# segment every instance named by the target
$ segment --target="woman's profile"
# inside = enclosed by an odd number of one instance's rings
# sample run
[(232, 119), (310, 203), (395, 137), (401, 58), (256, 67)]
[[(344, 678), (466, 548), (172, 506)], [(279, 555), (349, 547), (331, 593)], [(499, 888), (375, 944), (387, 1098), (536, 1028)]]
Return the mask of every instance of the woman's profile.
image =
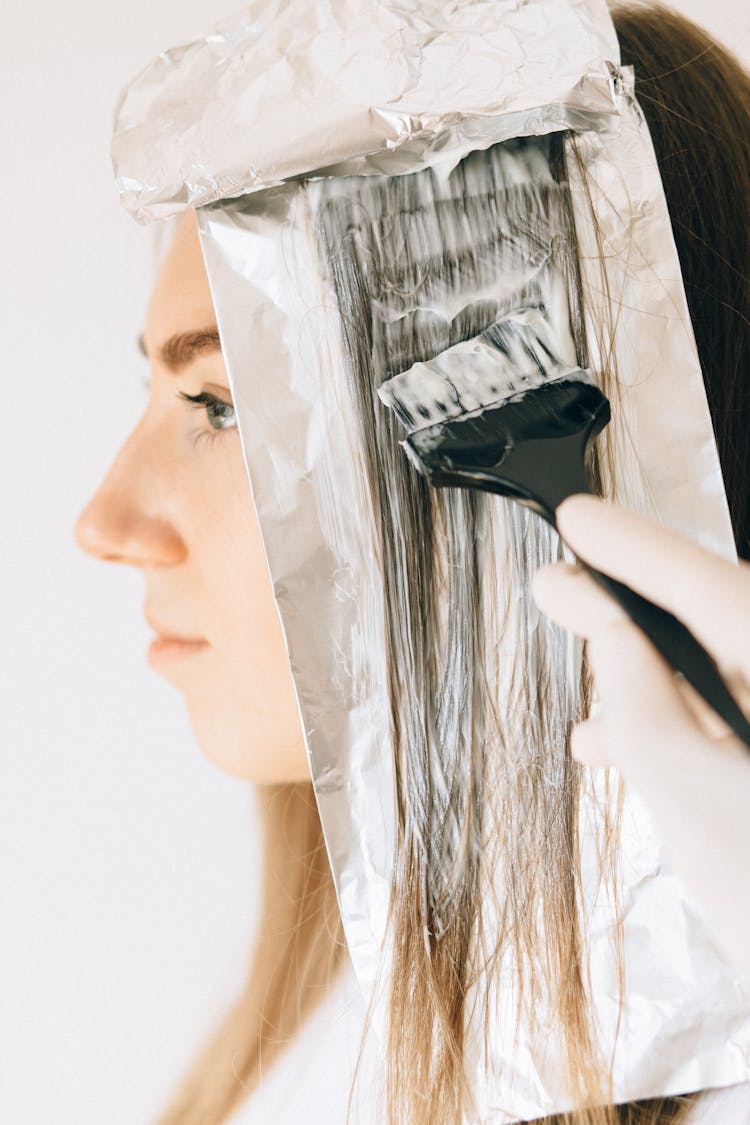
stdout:
[[(195, 736), (204, 753), (221, 769), (258, 787), (265, 856), (262, 927), (247, 979), (236, 1003), (192, 1067), (157, 1125), (222, 1125), (246, 1103), (251, 1122), (253, 1092), (294, 1041), (347, 968), (347, 954), (313, 790), (287, 656), (250, 495), (194, 213), (188, 212), (179, 222), (150, 298), (142, 342), (153, 372), (148, 406), (76, 525), (79, 546), (96, 557), (136, 567), (144, 576), (146, 617), (157, 636), (148, 656), (153, 667), (183, 694)], [(662, 8), (642, 7), (613, 13), (625, 63), (635, 66), (638, 95), (651, 128), (670, 209), (711, 409), (739, 552), (750, 554), (750, 446), (743, 440), (747, 394), (741, 383), (750, 343), (750, 79), (733, 59), (693, 25)], [(701, 1094), (556, 1115), (545, 1119), (555, 1125), (602, 1125), (698, 1121)], [(416, 1062), (430, 1047), (434, 1028), (416, 1012), (404, 1012), (410, 1038), (386, 1064), (394, 1084), (420, 1096), (403, 1095), (409, 1125), (436, 1120), (428, 1093), (420, 1090)], [(571, 1040), (577, 1035), (575, 1005), (571, 1005)], [(407, 1125), (407, 1118), (393, 1118), (388, 1125)]]

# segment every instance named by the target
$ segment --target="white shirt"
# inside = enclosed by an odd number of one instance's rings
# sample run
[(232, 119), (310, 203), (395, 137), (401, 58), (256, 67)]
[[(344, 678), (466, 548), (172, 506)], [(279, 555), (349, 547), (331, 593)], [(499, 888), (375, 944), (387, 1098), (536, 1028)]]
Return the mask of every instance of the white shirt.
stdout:
[[(227, 1125), (345, 1125), (348, 1098), (364, 1023), (365, 1005), (352, 969), (347, 967), (333, 985), (326, 997), (310, 1015), (289, 1045), (268, 1070), (260, 1086), (236, 1111)], [(750, 1125), (750, 1087), (749, 1083), (706, 1092), (692, 1108), (683, 1125)], [(353, 1105), (351, 1125), (382, 1125), (376, 1114), (376, 1092), (383, 1079), (383, 1068), (376, 1036), (371, 1032), (367, 1040)]]
[[(363, 1030), (366, 1007), (353, 970), (348, 966), (332, 985), (326, 997), (309, 1016), (290, 1043), (269, 1068), (261, 1083), (230, 1119), (228, 1125), (345, 1125), (347, 1104)], [(383, 1125), (375, 1113), (375, 1093), (382, 1076), (382, 1066), (377, 1039), (373, 1031), (367, 1038), (356, 1087), (350, 1125)]]

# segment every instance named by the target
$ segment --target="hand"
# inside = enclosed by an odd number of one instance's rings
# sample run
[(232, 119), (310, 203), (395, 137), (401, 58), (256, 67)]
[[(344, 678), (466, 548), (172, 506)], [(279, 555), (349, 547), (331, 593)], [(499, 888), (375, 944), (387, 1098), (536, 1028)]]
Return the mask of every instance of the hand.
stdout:
[[(587, 638), (587, 652), (601, 706), (595, 716), (574, 728), (571, 744), (574, 756), (587, 765), (616, 766), (648, 803), (673, 865), (700, 900), (717, 939), (727, 955), (750, 972), (750, 753), (684, 680), (678, 679), (645, 636), (580, 567), (557, 564), (540, 569), (532, 585), (538, 606), (560, 624)], [(679, 617), (716, 659), (726, 682), (742, 707), (750, 707), (750, 565), (736, 565), (649, 520), (587, 495), (567, 499), (557, 510), (558, 527), (565, 542), (587, 563), (622, 582)]]

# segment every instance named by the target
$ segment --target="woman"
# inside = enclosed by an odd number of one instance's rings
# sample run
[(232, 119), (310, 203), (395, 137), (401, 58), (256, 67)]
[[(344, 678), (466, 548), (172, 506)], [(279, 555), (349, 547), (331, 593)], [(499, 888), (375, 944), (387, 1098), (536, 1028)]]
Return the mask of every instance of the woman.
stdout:
[[(163, 640), (153, 645), (150, 660), (184, 693), (196, 735), (205, 752), (225, 770), (261, 785), (267, 863), (263, 931), (243, 994), (159, 1124), (225, 1121), (316, 1003), (333, 973), (346, 961), (302, 740), (287, 663), (252, 509), (195, 228), (191, 216), (181, 222), (150, 302), (143, 342), (154, 372), (150, 405), (77, 525), (78, 542), (93, 554), (142, 568), (147, 582), (146, 613)], [(745, 273), (750, 225), (746, 220), (750, 179), (750, 82), (735, 63), (688, 23), (665, 11), (647, 10), (615, 16), (625, 62), (636, 64), (639, 95), (653, 132), (677, 238), (738, 540), (747, 543), (749, 453), (742, 441), (738, 360), (747, 345), (749, 298)], [(674, 1098), (648, 1104), (553, 1119), (598, 1122), (688, 1120)], [(429, 1049), (431, 1027), (419, 1027), (419, 1011), (411, 1016), (416, 1038), (406, 1046), (411, 1056)], [(408, 1057), (401, 1073), (404, 1088), (410, 1084)], [(424, 1118), (435, 1119), (428, 1102)]]

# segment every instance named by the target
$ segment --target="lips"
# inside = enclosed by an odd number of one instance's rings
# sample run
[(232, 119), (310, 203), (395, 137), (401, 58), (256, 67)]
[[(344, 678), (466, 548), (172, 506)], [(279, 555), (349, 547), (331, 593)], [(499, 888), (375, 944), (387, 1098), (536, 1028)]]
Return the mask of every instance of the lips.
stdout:
[(204, 641), (181, 641), (168, 638), (158, 637), (151, 642), (147, 654), (149, 663), (156, 668), (160, 668), (166, 665), (173, 665), (178, 662), (183, 662), (187, 658), (209, 650), (209, 644)]
[(144, 609), (144, 615), (148, 624), (156, 634), (148, 648), (148, 660), (152, 667), (162, 670), (181, 667), (187, 658), (209, 650), (211, 646), (204, 638), (192, 636), (159, 619), (150, 610)]

